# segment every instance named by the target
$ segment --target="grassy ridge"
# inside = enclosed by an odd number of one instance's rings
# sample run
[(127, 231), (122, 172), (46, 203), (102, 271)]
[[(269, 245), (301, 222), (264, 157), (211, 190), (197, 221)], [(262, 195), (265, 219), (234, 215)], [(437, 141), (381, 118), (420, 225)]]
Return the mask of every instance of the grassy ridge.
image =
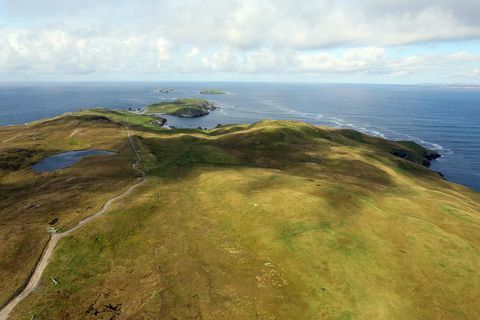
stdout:
[[(148, 174), (148, 184), (129, 198), (115, 205), (111, 212), (63, 241), (45, 275), (42, 287), (18, 306), (12, 318), (58, 319), (68, 317), (87, 319), (95, 315), (106, 318), (159, 319), (175, 318), (240, 319), (475, 319), (479, 318), (480, 277), (475, 270), (480, 263), (480, 197), (477, 193), (444, 180), (437, 174), (421, 165), (427, 150), (415, 144), (391, 142), (349, 130), (338, 130), (289, 121), (265, 121), (252, 125), (236, 125), (207, 130), (160, 130), (142, 126), (142, 119), (135, 119), (135, 130)], [(103, 115), (115, 121), (124, 121), (123, 116), (103, 110)], [(395, 156), (393, 151), (402, 151), (412, 156), (407, 159)], [(56, 286), (50, 278), (58, 279)]]

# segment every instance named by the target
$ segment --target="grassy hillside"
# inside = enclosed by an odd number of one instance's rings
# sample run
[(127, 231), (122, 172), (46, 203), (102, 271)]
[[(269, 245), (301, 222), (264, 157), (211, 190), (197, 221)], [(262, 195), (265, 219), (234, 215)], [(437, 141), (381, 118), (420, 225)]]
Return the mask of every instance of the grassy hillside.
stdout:
[[(128, 117), (140, 146), (148, 176), (147, 183), (128, 198), (114, 205), (111, 212), (62, 240), (39, 288), (14, 310), (13, 319), (138, 319), (478, 319), (480, 315), (480, 276), (477, 271), (480, 260), (480, 195), (470, 190), (444, 180), (436, 173), (422, 165), (429, 151), (413, 143), (393, 142), (368, 136), (351, 130), (339, 130), (287, 121), (265, 121), (252, 125), (225, 126), (210, 130), (164, 130), (141, 125), (149, 121)], [(101, 114), (114, 122), (105, 125), (116, 133), (126, 116), (103, 110)], [(98, 124), (62, 117), (53, 122), (58, 130), (73, 130), (68, 121), (77, 121), (94, 129)], [(124, 162), (119, 157), (109, 170), (121, 169)], [(89, 168), (90, 159), (70, 171)], [(100, 197), (102, 188), (98, 187), (90, 196)], [(29, 163), (22, 163), (22, 174), (27, 174)], [(3, 129), (1, 139), (12, 136)]]
[[(90, 114), (68, 115), (52, 120), (39, 122), (24, 126), (0, 127), (0, 205), (0, 279), (0, 306), (22, 285), (39, 256), (48, 238), (48, 222), (55, 218), (59, 219), (55, 227), (61, 230), (70, 227), (99, 208), (108, 197), (119, 192), (135, 176), (130, 167), (132, 156), (123, 126), (112, 122), (107, 118)], [(84, 159), (73, 167), (49, 173), (36, 173), (30, 169), (33, 164), (50, 155), (70, 150), (91, 149), (115, 150), (116, 155), (109, 157), (91, 157)]]

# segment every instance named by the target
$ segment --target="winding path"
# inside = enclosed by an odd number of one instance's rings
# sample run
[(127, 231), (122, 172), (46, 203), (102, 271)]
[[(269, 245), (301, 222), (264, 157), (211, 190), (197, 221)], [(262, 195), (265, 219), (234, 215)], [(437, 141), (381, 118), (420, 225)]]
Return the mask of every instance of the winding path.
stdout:
[(136, 188), (145, 182), (146, 176), (145, 170), (140, 169), (141, 155), (134, 143), (127, 126), (125, 126), (128, 139), (132, 149), (136, 156), (136, 160), (132, 164), (132, 168), (141, 174), (141, 179), (129, 186), (129, 188), (123, 192), (107, 200), (99, 211), (81, 221), (74, 227), (64, 232), (53, 234), (52, 235), (38, 263), (35, 267), (35, 269), (24, 289), (7, 304), (0, 312), (0, 320), (4, 320), (8, 319), (9, 315), (16, 305), (28, 296), (38, 285), (41, 279), (43, 273), (50, 261), (57, 243), (62, 239), (92, 220), (105, 213), (115, 201), (128, 195)]

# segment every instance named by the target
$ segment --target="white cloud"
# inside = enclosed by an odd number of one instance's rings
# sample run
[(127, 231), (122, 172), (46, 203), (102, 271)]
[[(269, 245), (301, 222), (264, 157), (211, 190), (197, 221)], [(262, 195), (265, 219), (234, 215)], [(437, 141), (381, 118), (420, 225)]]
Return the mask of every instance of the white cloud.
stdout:
[(138, 73), (155, 74), (224, 72), (222, 73), (303, 74), (342, 74), (389, 75), (395, 77), (439, 73), (443, 75), (456, 74), (462, 70), (467, 74), (472, 70), (471, 64), (479, 64), (480, 55), (463, 51), (433, 55), (429, 53), (394, 57), (384, 47), (355, 47), (332, 51), (325, 50), (303, 51), (288, 49), (264, 48), (247, 50), (227, 46), (203, 49), (196, 46), (183, 48), (175, 45), (165, 38), (154, 38), (144, 35), (124, 38), (116, 34), (86, 37), (58, 30), (0, 30), (0, 73), (50, 74), (55, 73), (77, 74), (94, 73)]
[(185, 55), (186, 60), (191, 61), (193, 59), (194, 59), (199, 56), (200, 52), (200, 49), (198, 47), (194, 46), (195, 47), (192, 47), (190, 51), (186, 54)]
[(161, 62), (169, 61), (172, 57), (170, 51), (170, 42), (167, 40), (163, 38), (157, 38), (156, 41), (156, 47), (158, 55), (158, 61)]
[(88, 26), (97, 30), (112, 30), (124, 28), (141, 34), (152, 33), (183, 43), (198, 43), (198, 45), (226, 45), (239, 48), (251, 48), (268, 44), (296, 49), (311, 48), (320, 48), (337, 45), (376, 46), (394, 45), (427, 41), (455, 40), (480, 37), (480, 2), (476, 0), (389, 0), (336, 1), (328, 0), (304, 0), (300, 2), (296, 0), (227, 0), (223, 1), (209, 0), (158, 1), (154, 0), (124, 1), (106, 0), (102, 1), (86, 0), (72, 0), (68, 1), (46, 0), (38, 4), (29, 0), (5, 0), (9, 15), (44, 24), (62, 24), (73, 27)]
[[(102, 73), (197, 73), (218, 72), (229, 73), (342, 74), (389, 75), (393, 77), (412, 77), (439, 72), (444, 76), (478, 73), (479, 55), (466, 48), (466, 39), (480, 39), (480, 1), (472, 0), (352, 0), (344, 1), (322, 0), (226, 0), (140, 1), (45, 0), (40, 3), (24, 0), (1, 0), (7, 10), (6, 20), (0, 22), (0, 74), (25, 73), (30, 74), (63, 73), (69, 74)], [(451, 49), (449, 53), (436, 52), (434, 45), (444, 41), (456, 41), (456, 49)], [(391, 48), (403, 48), (413, 43), (422, 48), (413, 54), (401, 53)]]

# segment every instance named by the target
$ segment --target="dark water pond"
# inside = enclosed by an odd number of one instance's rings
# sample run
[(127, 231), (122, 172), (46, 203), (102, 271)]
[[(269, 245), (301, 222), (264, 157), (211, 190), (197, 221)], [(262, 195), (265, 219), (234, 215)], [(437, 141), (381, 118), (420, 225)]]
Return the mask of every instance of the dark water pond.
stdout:
[(90, 156), (99, 155), (112, 155), (116, 153), (109, 151), (94, 149), (89, 150), (71, 151), (53, 155), (43, 159), (32, 167), (32, 169), (38, 172), (49, 172), (64, 168), (69, 167), (73, 165), (83, 158)]

